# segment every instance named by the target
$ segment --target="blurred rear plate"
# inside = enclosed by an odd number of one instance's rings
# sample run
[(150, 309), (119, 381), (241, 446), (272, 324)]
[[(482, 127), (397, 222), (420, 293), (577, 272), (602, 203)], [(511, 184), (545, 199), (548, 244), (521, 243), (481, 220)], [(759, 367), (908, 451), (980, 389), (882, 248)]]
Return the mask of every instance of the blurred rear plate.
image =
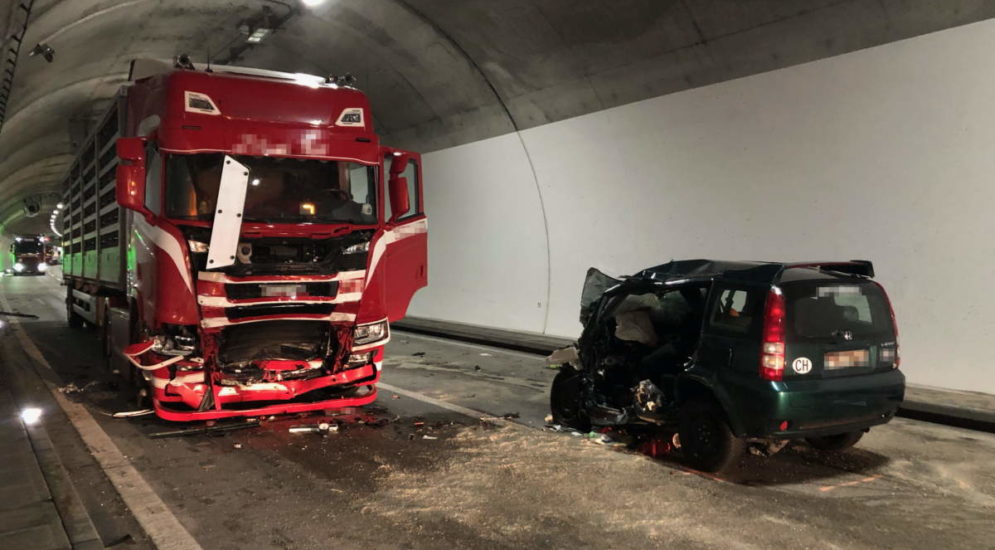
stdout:
[(826, 353), (824, 359), (824, 368), (828, 370), (853, 367), (865, 367), (869, 365), (869, 351), (866, 349), (859, 349), (855, 350), (851, 350), (831, 352)]

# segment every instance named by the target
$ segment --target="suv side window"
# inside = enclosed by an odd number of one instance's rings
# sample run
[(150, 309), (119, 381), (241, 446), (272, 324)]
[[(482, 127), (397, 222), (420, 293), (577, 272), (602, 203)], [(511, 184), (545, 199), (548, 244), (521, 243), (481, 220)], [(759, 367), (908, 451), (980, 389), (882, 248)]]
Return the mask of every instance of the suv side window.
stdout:
[(708, 317), (710, 329), (714, 332), (732, 335), (745, 335), (750, 333), (757, 324), (762, 316), (763, 294), (757, 290), (740, 288), (716, 288), (716, 298)]

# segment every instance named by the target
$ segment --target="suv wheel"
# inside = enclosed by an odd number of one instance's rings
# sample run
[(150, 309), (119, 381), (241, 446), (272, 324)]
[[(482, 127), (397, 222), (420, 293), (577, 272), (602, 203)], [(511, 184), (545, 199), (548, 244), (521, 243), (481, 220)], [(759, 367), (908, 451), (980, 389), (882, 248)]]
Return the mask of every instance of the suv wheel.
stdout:
[(864, 431), (856, 431), (827, 436), (806, 438), (806, 440), (809, 445), (819, 450), (826, 451), (841, 451), (849, 448), (855, 445), (863, 436)]
[(550, 406), (554, 423), (575, 429), (579, 431), (586, 432), (590, 430), (591, 425), (586, 413), (583, 409), (581, 388), (582, 380), (580, 374), (569, 365), (563, 365), (553, 380), (550, 395)]
[(707, 472), (718, 472), (726, 469), (735, 463), (745, 450), (746, 442), (733, 434), (720, 407), (711, 400), (694, 400), (689, 402), (682, 408), (679, 423), (679, 434), (681, 449), (685, 462), (693, 468)]

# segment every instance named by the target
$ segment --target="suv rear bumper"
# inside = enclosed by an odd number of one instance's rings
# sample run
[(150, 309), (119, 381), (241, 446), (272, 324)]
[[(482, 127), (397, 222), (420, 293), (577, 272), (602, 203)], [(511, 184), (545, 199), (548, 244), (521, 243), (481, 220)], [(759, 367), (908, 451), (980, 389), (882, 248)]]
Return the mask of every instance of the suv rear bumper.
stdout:
[[(729, 416), (737, 435), (745, 437), (771, 437), (787, 439), (827, 435), (861, 430), (891, 421), (904, 397), (905, 377), (899, 370), (885, 372), (828, 379), (767, 382), (759, 380), (739, 386), (731, 394), (737, 397), (728, 401)], [(786, 429), (781, 429), (783, 422), (788, 422)]]

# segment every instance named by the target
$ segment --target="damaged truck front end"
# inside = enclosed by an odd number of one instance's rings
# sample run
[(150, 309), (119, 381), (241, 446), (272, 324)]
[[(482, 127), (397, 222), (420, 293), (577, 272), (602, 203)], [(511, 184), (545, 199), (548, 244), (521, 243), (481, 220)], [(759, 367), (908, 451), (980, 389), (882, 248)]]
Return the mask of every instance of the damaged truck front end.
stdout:
[[(129, 90), (129, 100), (146, 94), (183, 97), (188, 86), (209, 91), (195, 109), (183, 109), (178, 117), (168, 107), (159, 125), (148, 134), (117, 139), (117, 203), (128, 211), (127, 293), (106, 298), (111, 326), (120, 317), (125, 328), (110, 326), (113, 345), (138, 373), (158, 417), (176, 422), (337, 409), (373, 403), (392, 321), (402, 318), (415, 291), (427, 284), (427, 220), (422, 210), (419, 155), (380, 146), (371, 126), (365, 97), (353, 89), (320, 88), (334, 114), (320, 125), (310, 119), (294, 126), (295, 112), (269, 113), (281, 121), (268, 129), (256, 115), (250, 127), (236, 118), (205, 116), (199, 109), (258, 109), (259, 103), (239, 103), (247, 88), (312, 102), (311, 87), (290, 83), (180, 70), (164, 80), (141, 81)], [(139, 118), (128, 110), (150, 105), (138, 100), (121, 111), (128, 117)], [(258, 139), (258, 130), (271, 131), (268, 139)], [(278, 137), (288, 143), (273, 146)]]

